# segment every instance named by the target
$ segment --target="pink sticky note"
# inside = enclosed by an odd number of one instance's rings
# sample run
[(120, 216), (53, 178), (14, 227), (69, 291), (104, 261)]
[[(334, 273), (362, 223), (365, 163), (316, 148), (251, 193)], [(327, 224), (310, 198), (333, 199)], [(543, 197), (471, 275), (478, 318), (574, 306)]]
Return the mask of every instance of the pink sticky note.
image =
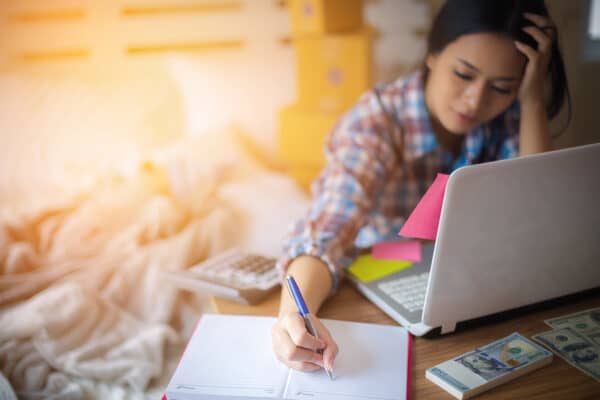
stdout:
[(431, 240), (435, 240), (437, 233), (445, 189), (449, 176), (445, 174), (438, 174), (430, 187), (421, 199), (404, 224), (399, 234), (406, 237), (417, 238)]
[(421, 245), (419, 241), (409, 240), (411, 241), (399, 241), (381, 242), (374, 245), (372, 252), (373, 257), (378, 259), (393, 260), (402, 260), (416, 262), (421, 262)]

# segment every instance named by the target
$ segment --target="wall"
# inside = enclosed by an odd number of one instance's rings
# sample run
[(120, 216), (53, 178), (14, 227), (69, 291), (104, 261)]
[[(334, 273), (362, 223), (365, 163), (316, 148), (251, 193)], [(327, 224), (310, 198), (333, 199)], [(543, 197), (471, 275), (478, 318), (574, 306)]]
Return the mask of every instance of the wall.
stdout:
[[(4, 0), (0, 6), (0, 70), (55, 78), (85, 76), (89, 84), (101, 84), (109, 91), (106, 75), (115, 74), (118, 78), (112, 80), (123, 86), (132, 75), (147, 84), (136, 108), (144, 108), (154, 82), (163, 87), (168, 79), (178, 90), (182, 108), (164, 107), (165, 119), (182, 118), (181, 124), (171, 121), (163, 122), (174, 131), (162, 136), (175, 137), (177, 128), (188, 135), (221, 129), (233, 122), (267, 148), (275, 149), (276, 111), (295, 100), (295, 73), (293, 47), (289, 45), (290, 33), (287, 11), (282, 0), (211, 1), (141, 0), (50, 0), (42, 2), (31, 0)], [(375, 62), (376, 80), (392, 79), (418, 63), (424, 53), (424, 34), (431, 17), (431, 10), (440, 4), (439, 0), (366, 0), (366, 20), (381, 33), (375, 44)], [(572, 93), (574, 110), (572, 123), (556, 142), (561, 147), (600, 141), (600, 114), (594, 112), (595, 97), (600, 85), (597, 64), (583, 61), (580, 54), (581, 32), (586, 21), (584, 1), (548, 0), (560, 28)], [(31, 98), (23, 102), (23, 108), (37, 102)], [(18, 129), (19, 121), (12, 120), (11, 125)], [(553, 125), (556, 131), (561, 126), (560, 122)], [(178, 100), (168, 100), (173, 106)]]
[[(178, 55), (171, 58), (172, 71), (180, 78), (181, 88), (188, 105), (187, 124), (192, 135), (206, 130), (213, 130), (232, 121), (255, 138), (265, 148), (274, 151), (277, 126), (277, 112), (281, 107), (293, 103), (296, 98), (295, 71), (293, 47), (289, 45), (290, 32), (287, 10), (268, 0), (246, 2), (244, 13), (250, 24), (244, 34), (246, 45), (242, 51), (227, 55)], [(366, 22), (377, 28), (379, 34), (374, 47), (375, 77), (377, 81), (391, 79), (406, 71), (421, 60), (424, 49), (424, 38), (416, 34), (427, 26), (429, 19), (429, 6), (423, 2), (408, 0), (366, 1)]]
[(551, 13), (560, 31), (560, 44), (565, 60), (568, 78), (572, 99), (572, 121), (568, 127), (555, 142), (560, 147), (565, 147), (600, 142), (600, 115), (597, 104), (597, 95), (600, 91), (600, 62), (587, 60), (583, 53), (583, 44), (588, 22), (588, 13), (587, 1), (568, 2), (557, 0), (553, 0), (548, 3)]
[[(57, 80), (81, 75), (89, 82), (96, 80), (106, 85), (105, 75), (116, 75), (118, 82), (133, 74), (140, 80), (146, 75), (156, 80), (158, 71), (162, 70), (171, 77), (179, 88), (184, 106), (185, 133), (195, 135), (207, 131), (222, 129), (232, 123), (249, 133), (267, 148), (274, 149), (277, 110), (296, 99), (294, 55), (290, 40), (290, 29), (285, 1), (272, 0), (220, 1), (196, 0), (179, 1), (175, 0), (50, 0), (42, 2), (31, 0), (4, 0), (0, 6), (0, 70), (39, 75)], [(366, 0), (366, 21), (378, 29), (380, 34), (375, 46), (375, 68), (377, 80), (391, 79), (421, 60), (424, 40), (422, 34), (429, 21), (430, 8), (427, 2), (412, 0)]]

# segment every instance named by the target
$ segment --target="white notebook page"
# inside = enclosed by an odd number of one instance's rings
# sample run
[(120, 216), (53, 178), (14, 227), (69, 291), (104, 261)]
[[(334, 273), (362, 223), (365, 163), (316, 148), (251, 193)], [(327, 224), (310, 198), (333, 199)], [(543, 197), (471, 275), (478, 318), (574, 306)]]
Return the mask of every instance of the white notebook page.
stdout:
[(340, 348), (334, 370), (335, 380), (331, 381), (323, 370), (307, 373), (291, 370), (278, 361), (272, 351), (271, 330), (276, 319), (269, 317), (230, 316), (206, 314), (202, 318), (167, 388), (168, 400), (190, 399), (277, 398), (299, 399), (362, 400), (406, 400), (408, 334), (405, 329), (398, 327), (328, 320), (322, 320), (331, 331)]
[[(283, 391), (290, 369), (278, 362), (271, 349), (271, 329), (275, 320), (270, 317), (227, 316), (210, 314), (205, 314), (200, 321), (167, 388), (168, 400), (189, 398), (200, 399), (199, 395), (205, 395), (207, 399), (235, 397), (262, 398), (282, 398)], [(194, 395), (189, 397), (179, 395), (180, 393)]]
[(331, 381), (324, 370), (314, 373), (304, 373), (293, 369), (285, 395), (286, 399), (369, 400), (397, 399), (406, 400), (408, 344), (408, 332), (401, 327), (327, 320), (322, 320), (334, 337), (340, 350), (334, 365), (335, 380)]

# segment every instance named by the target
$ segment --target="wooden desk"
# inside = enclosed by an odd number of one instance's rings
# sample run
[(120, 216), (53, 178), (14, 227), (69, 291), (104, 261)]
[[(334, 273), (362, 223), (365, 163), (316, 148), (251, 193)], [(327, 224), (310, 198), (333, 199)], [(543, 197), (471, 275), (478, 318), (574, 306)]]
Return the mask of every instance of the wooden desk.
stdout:
[[(412, 399), (452, 399), (453, 397), (425, 378), (425, 370), (439, 363), (517, 331), (527, 337), (550, 329), (542, 320), (578, 311), (600, 306), (600, 295), (596, 294), (571, 301), (567, 304), (527, 313), (499, 322), (486, 324), (448, 335), (430, 339), (414, 337), (413, 350)], [(538, 399), (542, 400), (559, 399), (600, 399), (600, 384), (568, 364), (556, 355), (553, 362), (548, 366), (493, 389), (481, 395), (476, 399)], [(387, 324), (392, 326), (396, 323), (346, 283), (333, 298), (326, 302), (319, 313), (319, 317), (343, 320)], [(212, 298), (213, 305), (218, 313), (227, 314), (275, 316), (278, 309), (279, 301), (279, 291), (257, 306), (246, 306), (225, 300)]]

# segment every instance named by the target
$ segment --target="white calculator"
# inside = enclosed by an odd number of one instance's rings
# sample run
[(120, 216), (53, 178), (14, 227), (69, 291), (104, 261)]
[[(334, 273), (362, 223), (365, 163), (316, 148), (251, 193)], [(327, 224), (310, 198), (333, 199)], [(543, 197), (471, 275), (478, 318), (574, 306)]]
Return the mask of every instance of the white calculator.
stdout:
[(246, 304), (256, 304), (279, 285), (279, 277), (275, 265), (276, 259), (248, 252), (238, 248), (234, 248), (210, 258), (185, 270), (167, 273), (167, 278), (180, 288), (209, 294)]

